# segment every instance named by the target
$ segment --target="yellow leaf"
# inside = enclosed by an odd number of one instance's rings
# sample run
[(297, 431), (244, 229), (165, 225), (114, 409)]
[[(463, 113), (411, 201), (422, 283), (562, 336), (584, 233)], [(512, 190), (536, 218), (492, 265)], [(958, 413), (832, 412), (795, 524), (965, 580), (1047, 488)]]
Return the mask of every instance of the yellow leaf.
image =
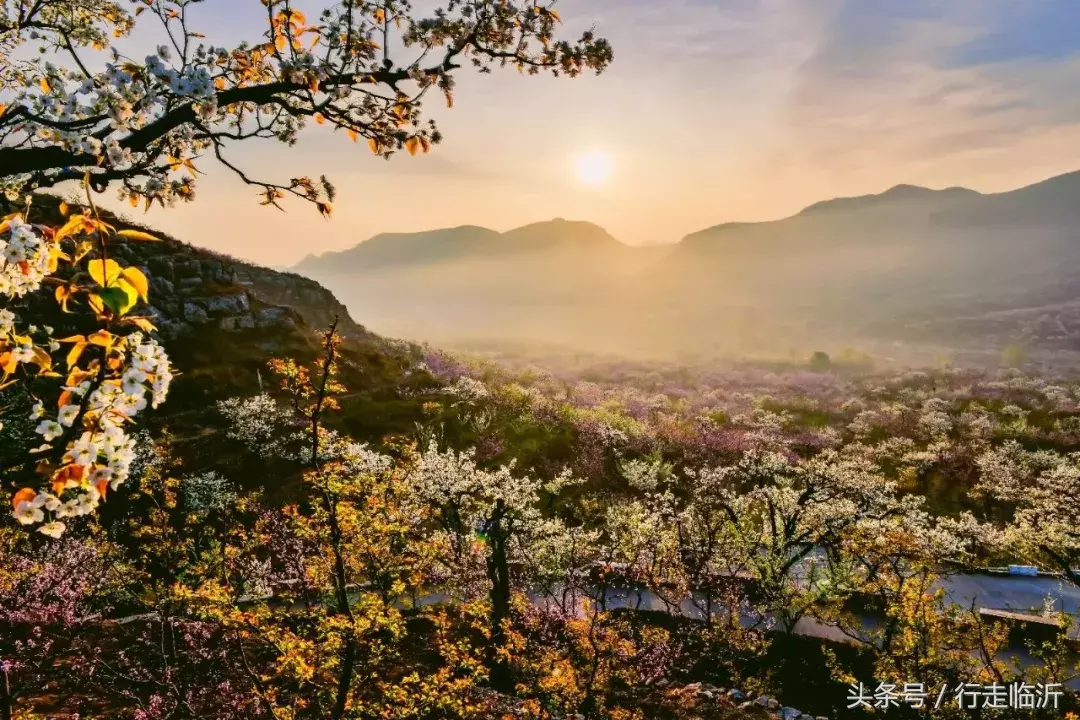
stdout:
[(41, 372), (45, 372), (51, 369), (52, 364), (52, 360), (48, 353), (39, 347), (34, 347), (33, 351), (35, 364), (37, 364), (41, 370)]
[(160, 242), (160, 239), (147, 233), (135, 230), (121, 230), (116, 232), (116, 236), (131, 240)]
[(100, 330), (87, 337), (87, 341), (92, 344), (107, 348), (112, 346), (114, 336), (109, 332), (105, 330)]
[(378, 154), (380, 150), (379, 142), (374, 138), (370, 138), (368, 142), (370, 148), (373, 153)]
[(420, 148), (421, 143), (419, 137), (413, 137), (406, 141), (405, 146), (410, 155), (415, 156)]
[(325, 123), (325, 117), (320, 113), (315, 113), (313, 117), (316, 123), (321, 125)]
[(71, 295), (70, 289), (66, 286), (61, 285), (56, 288), (55, 297), (63, 312), (69, 313), (68, 305)]
[(143, 331), (149, 333), (157, 330), (156, 326), (151, 323), (146, 317), (128, 317), (127, 321), (133, 324)]
[(121, 277), (135, 289), (139, 296), (145, 301), (148, 299), (148, 282), (146, 277), (138, 268), (132, 267), (128, 267), (123, 270)]
[(84, 350), (88, 345), (84, 342), (77, 342), (69, 352), (66, 358), (66, 362), (69, 369), (74, 368)]
[(224, 90), (226, 86), (226, 81), (224, 77), (219, 77), (215, 79), (214, 84), (215, 88), (219, 90)]
[(121, 277), (115, 282), (114, 289), (121, 291), (125, 294), (124, 300), (119, 307), (119, 315), (123, 316), (137, 304), (139, 297), (138, 291), (125, 278)]
[(83, 228), (84, 216), (76, 214), (70, 217), (68, 221), (58, 230), (54, 236), (54, 240), (59, 243), (66, 237)]
[(116, 262), (112, 260), (93, 259), (88, 262), (88, 270), (92, 278), (100, 285), (107, 288), (122, 273), (122, 267)]
[(51, 87), (47, 78), (43, 76), (39, 82), (39, 86), (44, 93), (49, 94), (51, 91)]
[(66, 217), (69, 213), (69, 207), (66, 202), (61, 202), (59, 206), (59, 211), (62, 216)]

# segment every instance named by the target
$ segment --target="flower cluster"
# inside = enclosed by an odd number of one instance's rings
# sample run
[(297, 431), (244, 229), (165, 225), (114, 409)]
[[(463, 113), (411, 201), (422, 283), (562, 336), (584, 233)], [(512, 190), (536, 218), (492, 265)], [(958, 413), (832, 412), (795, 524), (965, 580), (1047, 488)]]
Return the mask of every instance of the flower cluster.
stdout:
[[(20, 332), (16, 315), (8, 308), (0, 308), (0, 386), (24, 379), (64, 377), (54, 370), (53, 355), (65, 344), (73, 345), (64, 359), (68, 370), (55, 401), (35, 397), (42, 385), (35, 383), (30, 419), (43, 443), (30, 452), (42, 456), (36, 467), (48, 478), (50, 492), (25, 487), (12, 497), (13, 515), (21, 525), (38, 525), (40, 533), (57, 538), (67, 529), (62, 520), (92, 513), (110, 489), (115, 490), (129, 478), (136, 443), (125, 429), (147, 406), (157, 407), (166, 399), (173, 375), (168, 356), (158, 342), (140, 329), (123, 334), (110, 328), (133, 327), (153, 329), (143, 318), (125, 318), (126, 313), (146, 292), (146, 277), (135, 268), (123, 268), (114, 261), (91, 259), (86, 267), (95, 287), (79, 287), (71, 283), (61, 285), (56, 296), (63, 306), (74, 292), (86, 292), (99, 320), (107, 326), (88, 336), (53, 337), (53, 328), (30, 326)], [(96, 218), (75, 214), (59, 230), (30, 225), (19, 214), (4, 219), (8, 240), (1, 241), (4, 257), (0, 298), (18, 298), (40, 286), (45, 277), (56, 271), (60, 260), (71, 260), (59, 244), (65, 239), (76, 243), (76, 257), (84, 256), (91, 243), (77, 240), (79, 235), (108, 232), (112, 228)], [(31, 374), (30, 366), (37, 366), (37, 374)]]
[[(47, 240), (31, 226), (18, 217), (13, 217), (4, 223), (7, 227), (7, 234), (0, 232), (0, 296), (21, 297), (38, 289), (46, 276), (55, 270), (59, 248)], [(0, 333), (4, 332), (4, 325), (11, 325), (0, 320)]]

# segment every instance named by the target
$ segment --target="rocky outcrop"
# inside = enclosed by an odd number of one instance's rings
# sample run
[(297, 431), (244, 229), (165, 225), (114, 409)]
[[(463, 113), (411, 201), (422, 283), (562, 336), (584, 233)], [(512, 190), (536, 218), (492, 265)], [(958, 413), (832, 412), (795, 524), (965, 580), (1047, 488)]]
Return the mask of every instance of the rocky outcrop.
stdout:
[[(340, 333), (350, 340), (376, 340), (375, 336), (353, 321), (344, 305), (328, 290), (314, 281), (293, 273), (276, 271), (182, 242), (151, 228), (143, 227), (104, 211), (101, 217), (118, 229), (137, 229), (160, 238), (161, 242), (129, 241), (117, 238), (109, 242), (109, 255), (124, 264), (138, 267), (148, 278), (150, 305), (137, 307), (136, 312), (150, 316), (164, 338), (174, 338), (196, 330), (215, 328), (228, 332), (238, 332), (275, 329), (317, 332), (322, 331), (338, 317)], [(34, 220), (58, 226), (65, 221), (59, 212), (60, 198), (43, 194), (34, 197)]]
[(167, 238), (159, 243), (133, 242), (115, 242), (110, 250), (121, 263), (139, 266), (149, 280), (151, 305), (147, 310), (164, 337), (175, 337), (196, 329), (211, 326), (232, 332), (262, 329), (306, 327), (315, 331), (325, 328), (337, 317), (342, 334), (355, 339), (371, 337), (369, 333), (351, 319), (346, 308), (326, 289), (314, 281), (292, 273), (283, 273), (227, 257)]

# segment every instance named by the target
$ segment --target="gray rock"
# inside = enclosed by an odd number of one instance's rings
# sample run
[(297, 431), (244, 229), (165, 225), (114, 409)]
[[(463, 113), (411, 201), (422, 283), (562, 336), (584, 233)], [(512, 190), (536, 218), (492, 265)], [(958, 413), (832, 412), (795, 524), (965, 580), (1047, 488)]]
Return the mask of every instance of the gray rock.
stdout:
[(213, 297), (208, 299), (202, 303), (211, 316), (218, 317), (239, 315), (245, 313), (249, 310), (249, 304), (246, 294), (240, 293), (235, 294), (223, 295)]
[(275, 326), (290, 327), (296, 325), (295, 320), (288, 309), (279, 307), (269, 307), (258, 311), (255, 316), (255, 325), (261, 328)]
[(762, 695), (755, 699), (754, 703), (759, 706), (764, 707), (768, 707), (772, 699), (765, 695)]
[(200, 287), (203, 285), (203, 279), (197, 275), (193, 277), (184, 277), (179, 280), (179, 286), (181, 290), (192, 289)]
[(204, 324), (209, 321), (209, 317), (203, 308), (193, 303), (185, 303), (183, 307), (183, 316), (186, 321), (193, 324)]
[(197, 276), (201, 277), (202, 273), (202, 264), (197, 260), (192, 259), (174, 264), (174, 272), (177, 277), (188, 277)]
[(175, 291), (173, 283), (165, 277), (158, 275), (153, 275), (149, 277), (149, 286), (152, 296), (172, 295)]
[(255, 321), (253, 317), (249, 315), (243, 315), (236, 318), (236, 325), (238, 329), (251, 329), (255, 328)]
[(747, 697), (743, 692), (737, 689), (733, 688), (726, 693), (732, 701), (737, 703), (745, 701)]
[(779, 717), (783, 720), (800, 720), (803, 713), (798, 709), (791, 707), (781, 707), (779, 713)]
[(170, 278), (174, 275), (174, 265), (172, 259), (165, 257), (150, 257), (147, 262), (149, 268), (154, 276)]

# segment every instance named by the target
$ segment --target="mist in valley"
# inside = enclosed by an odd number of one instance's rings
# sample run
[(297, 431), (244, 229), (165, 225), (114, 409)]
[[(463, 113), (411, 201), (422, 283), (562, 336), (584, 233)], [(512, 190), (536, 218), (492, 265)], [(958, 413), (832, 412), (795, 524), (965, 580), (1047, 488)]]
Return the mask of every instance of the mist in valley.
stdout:
[(532, 352), (592, 353), (686, 362), (756, 358), (800, 360), (817, 351), (896, 362), (997, 365), (1007, 349), (1033, 362), (1069, 364), (1080, 345), (1080, 304), (1075, 299), (1080, 283), (1080, 211), (1080, 176), (1070, 174), (1007, 193), (985, 195), (956, 187), (940, 191), (901, 185), (880, 194), (820, 202), (791, 217), (771, 222), (723, 224), (694, 233), (675, 244), (643, 247), (625, 245), (594, 224), (555, 220), (501, 233), (476, 227), (377, 236), (345, 252), (308, 257), (295, 269), (329, 286), (368, 327), (382, 334), (466, 349), (501, 347)]

